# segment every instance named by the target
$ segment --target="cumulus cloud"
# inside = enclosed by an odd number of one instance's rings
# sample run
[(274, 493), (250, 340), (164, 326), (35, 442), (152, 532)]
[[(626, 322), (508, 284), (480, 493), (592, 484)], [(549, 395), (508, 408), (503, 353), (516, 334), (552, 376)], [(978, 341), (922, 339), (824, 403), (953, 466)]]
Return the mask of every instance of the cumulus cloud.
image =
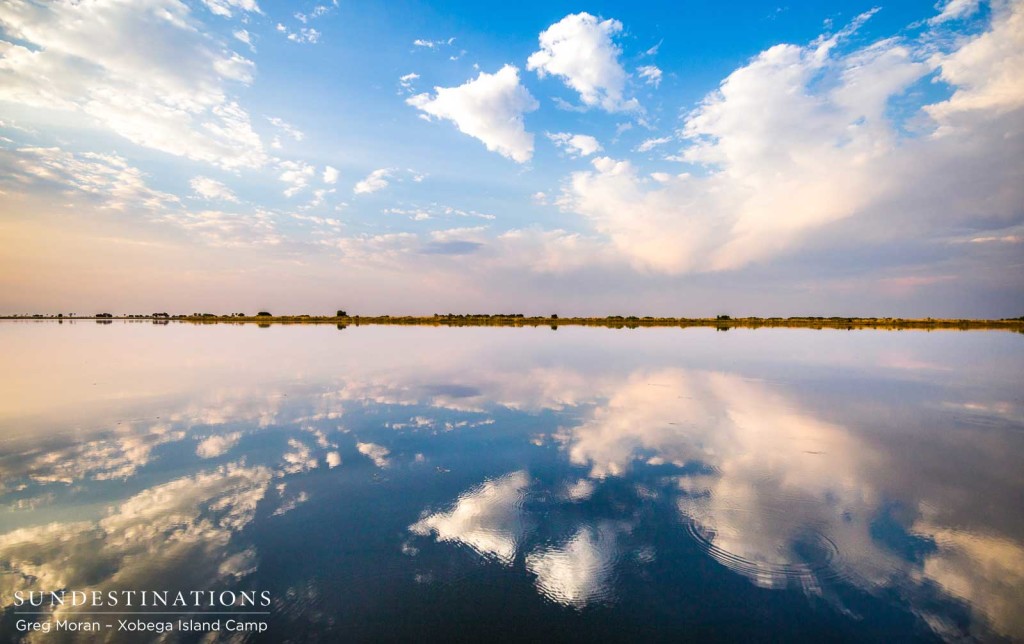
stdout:
[(595, 137), (588, 135), (565, 133), (547, 133), (547, 137), (559, 147), (564, 150), (571, 156), (575, 158), (584, 156), (588, 156), (602, 150), (602, 147)]
[[(804, 46), (777, 44), (732, 73), (685, 118), (680, 133), (687, 144), (677, 159), (705, 167), (707, 174), (660, 175), (653, 184), (628, 161), (598, 157), (591, 170), (572, 174), (560, 204), (585, 216), (638, 269), (671, 273), (734, 269), (795, 251), (812, 232), (858, 216), (867, 222), (861, 234), (877, 237), (882, 230), (935, 236), (959, 225), (1003, 227), (1013, 224), (1024, 196), (1021, 165), (1017, 161), (1023, 89), (1024, 3), (1017, 2), (994, 11), (992, 28), (943, 55), (932, 54), (931, 44), (889, 38), (842, 54), (840, 45), (870, 14), (859, 17), (850, 27)], [(890, 102), (937, 67), (941, 78), (956, 88), (950, 99), (924, 107), (920, 114), (939, 127), (932, 133), (905, 136), (889, 112)], [(641, 144), (641, 149), (657, 144), (657, 139)]]
[(427, 116), (452, 121), (460, 131), (481, 141), (488, 149), (520, 163), (529, 162), (533, 152), (533, 135), (525, 131), (524, 114), (537, 109), (539, 104), (520, 82), (518, 69), (511, 65), (506, 65), (493, 75), (482, 71), (476, 79), (468, 81), (460, 86), (449, 88), (435, 87), (435, 95), (424, 93), (410, 97), (406, 102), (420, 110)]
[[(228, 168), (257, 167), (267, 161), (262, 144), (252, 128), (248, 113), (227, 96), (229, 83), (251, 83), (255, 67), (252, 62), (231, 51), (199, 27), (187, 6), (174, 0), (133, 3), (99, 0), (87, 3), (37, 3), (17, 0), (0, 4), (0, 26), (11, 40), (0, 39), (0, 100), (28, 106), (64, 110), (85, 117), (86, 124), (99, 124), (138, 145)], [(224, 10), (237, 3), (217, 2), (212, 4)]]
[(389, 179), (394, 171), (388, 168), (381, 168), (373, 171), (364, 179), (356, 183), (354, 190), (354, 194), (369, 194), (386, 188), (389, 184)]
[(315, 166), (299, 161), (282, 161), (278, 163), (278, 169), (282, 171), (278, 179), (290, 185), (284, 192), (284, 196), (291, 197), (305, 189), (315, 174)]
[(335, 168), (329, 165), (326, 165), (322, 173), (322, 179), (324, 183), (331, 184), (335, 184), (339, 177), (339, 171)]
[(202, 176), (197, 176), (190, 181), (190, 185), (194, 193), (205, 200), (224, 201), (237, 203), (239, 200), (232, 190), (222, 183), (216, 180)]
[(542, 78), (549, 74), (560, 77), (565, 85), (578, 92), (582, 103), (588, 107), (599, 107), (610, 112), (637, 109), (636, 99), (624, 100), (623, 96), (627, 75), (619, 61), (621, 50), (613, 41), (613, 37), (622, 31), (622, 23), (614, 19), (602, 20), (584, 11), (578, 14), (571, 14), (549, 27), (539, 35), (540, 50), (530, 55), (526, 69), (536, 72)]
[[(948, 100), (925, 107), (926, 112), (945, 128), (969, 127), (986, 113), (998, 115), (1021, 109), (1024, 104), (1024, 2), (997, 3), (993, 9), (995, 15), (991, 30), (979, 35), (949, 54), (936, 56), (932, 62), (938, 65), (941, 79), (956, 89)], [(952, 0), (946, 7), (942, 15), (954, 5), (971, 4)]]

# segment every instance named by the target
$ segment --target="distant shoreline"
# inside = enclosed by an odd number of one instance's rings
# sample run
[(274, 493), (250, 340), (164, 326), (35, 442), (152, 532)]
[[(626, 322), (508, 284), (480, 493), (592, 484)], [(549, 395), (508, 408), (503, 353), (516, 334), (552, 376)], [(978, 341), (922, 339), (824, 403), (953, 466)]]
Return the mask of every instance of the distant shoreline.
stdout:
[(0, 320), (37, 321), (95, 321), (100, 323), (118, 321), (150, 322), (164, 324), (172, 322), (199, 324), (332, 324), (341, 327), (370, 325), (476, 327), (494, 326), (509, 327), (538, 327), (583, 326), (615, 328), (668, 327), (707, 327), (725, 330), (733, 328), (800, 328), (849, 330), (862, 329), (909, 330), (1004, 330), (1024, 333), (1024, 318), (1002, 319), (867, 318), (853, 317), (743, 317), (687, 318), (623, 316), (591, 317), (551, 317), (512, 315), (353, 316), (314, 316), (308, 315), (262, 316), (201, 314), (197, 315), (131, 315), (117, 316), (104, 314), (92, 316), (0, 316)]

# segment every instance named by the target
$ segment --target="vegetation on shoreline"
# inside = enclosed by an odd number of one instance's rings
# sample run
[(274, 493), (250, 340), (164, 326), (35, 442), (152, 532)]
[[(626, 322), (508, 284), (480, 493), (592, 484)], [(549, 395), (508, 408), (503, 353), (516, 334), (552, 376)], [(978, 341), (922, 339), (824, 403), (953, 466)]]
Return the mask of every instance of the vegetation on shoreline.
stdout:
[(118, 315), (103, 313), (88, 316), (68, 315), (26, 315), (0, 316), (0, 319), (39, 320), (95, 320), (99, 322), (110, 322), (114, 320), (143, 321), (165, 324), (172, 321), (184, 323), (255, 323), (261, 326), (276, 324), (333, 324), (339, 327), (371, 325), (444, 326), (456, 327), (477, 326), (549, 327), (556, 329), (561, 326), (586, 326), (631, 329), (645, 327), (711, 327), (719, 329), (776, 327), (825, 329), (954, 330), (1006, 330), (1024, 333), (1024, 317), (997, 319), (947, 319), (925, 318), (921, 319), (858, 317), (735, 317), (720, 315), (713, 318), (691, 318), (620, 316), (593, 317), (527, 316), (520, 314), (437, 314), (430, 316), (369, 316), (349, 315), (340, 310), (336, 316), (288, 315), (272, 315), (265, 311), (253, 316), (240, 313), (222, 315), (207, 313), (195, 313), (188, 315), (172, 315), (165, 313)]

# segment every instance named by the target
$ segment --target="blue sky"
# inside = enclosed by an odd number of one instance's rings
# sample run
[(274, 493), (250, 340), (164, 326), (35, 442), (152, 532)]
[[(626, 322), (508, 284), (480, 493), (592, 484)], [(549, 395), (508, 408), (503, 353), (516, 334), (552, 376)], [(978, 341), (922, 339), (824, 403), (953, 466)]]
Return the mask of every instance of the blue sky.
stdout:
[(15, 2), (0, 7), (0, 257), (0, 310), (250, 310), (404, 312), (519, 310), (530, 313), (813, 314), (1020, 316), (1024, 230), (1024, 6), (1023, 2), (777, 3), (617, 3), (272, 3), (255, 0)]

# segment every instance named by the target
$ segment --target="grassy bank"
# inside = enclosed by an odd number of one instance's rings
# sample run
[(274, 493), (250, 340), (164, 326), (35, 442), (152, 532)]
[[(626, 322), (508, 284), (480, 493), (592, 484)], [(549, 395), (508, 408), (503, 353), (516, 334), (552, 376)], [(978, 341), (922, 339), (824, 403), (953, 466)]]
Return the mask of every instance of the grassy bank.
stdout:
[(50, 316), (4, 316), (0, 319), (43, 320), (149, 321), (159, 323), (230, 324), (331, 324), (343, 327), (370, 325), (426, 326), (492, 326), (539, 327), (586, 326), (629, 329), (645, 327), (711, 327), (723, 330), (735, 328), (798, 328), (851, 330), (858, 329), (915, 330), (1006, 330), (1024, 333), (1024, 318), (986, 320), (976, 319), (829, 317), (745, 317), (687, 318), (620, 316), (594, 317), (529, 317), (517, 314), (499, 315), (365, 316), (258, 315), (252, 316), (239, 314), (231, 315), (198, 314), (194, 315), (113, 315), (62, 317)]

